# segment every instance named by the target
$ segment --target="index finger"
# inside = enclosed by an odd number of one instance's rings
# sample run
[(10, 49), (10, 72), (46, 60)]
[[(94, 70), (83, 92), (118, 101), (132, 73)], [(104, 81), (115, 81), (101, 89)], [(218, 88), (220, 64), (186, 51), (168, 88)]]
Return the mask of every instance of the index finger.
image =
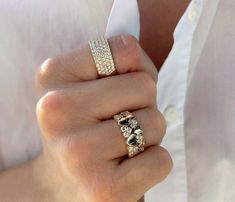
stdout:
[[(51, 86), (63, 83), (93, 80), (98, 78), (98, 74), (90, 48), (87, 43), (76, 50), (68, 53), (56, 56), (56, 57), (47, 59), (41, 66), (38, 71), (36, 78), (37, 85), (41, 86)], [(139, 44), (137, 39), (130, 35), (120, 35), (108, 39), (110, 47), (113, 57), (116, 69), (117, 74), (123, 74), (129, 72), (144, 71), (150, 74), (154, 81), (158, 80), (157, 79), (157, 70), (153, 63), (144, 51)]]

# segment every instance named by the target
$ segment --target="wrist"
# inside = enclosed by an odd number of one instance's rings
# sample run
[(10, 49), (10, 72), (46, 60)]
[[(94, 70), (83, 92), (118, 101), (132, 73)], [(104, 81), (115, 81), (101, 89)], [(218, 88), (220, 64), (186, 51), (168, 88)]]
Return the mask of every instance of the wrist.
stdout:
[(8, 170), (1, 173), (0, 176), (0, 201), (9, 201), (13, 202), (22, 201), (35, 201), (33, 202), (46, 201), (45, 199), (51, 201), (51, 195), (48, 188), (45, 186), (39, 181), (40, 177), (36, 175), (34, 168), (37, 161), (36, 159), (27, 162), (14, 168)]

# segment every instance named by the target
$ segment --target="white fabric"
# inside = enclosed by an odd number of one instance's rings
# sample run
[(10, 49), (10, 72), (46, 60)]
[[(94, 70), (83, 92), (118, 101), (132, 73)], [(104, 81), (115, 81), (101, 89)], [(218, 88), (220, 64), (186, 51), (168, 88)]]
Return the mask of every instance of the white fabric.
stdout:
[(186, 157), (188, 177), (188, 185), (189, 201), (202, 202), (206, 201), (211, 202), (233, 202), (235, 197), (235, 106), (235, 82), (234, 78), (235, 72), (235, 53), (234, 49), (235, 45), (235, 29), (234, 22), (230, 19), (234, 19), (235, 1), (227, 0), (205, 1), (198, 27), (196, 29), (192, 49), (185, 106), (185, 133)]
[[(234, 150), (235, 138), (234, 132), (235, 118), (234, 110), (235, 100), (235, 85), (231, 83), (232, 78), (228, 81), (224, 80), (223, 69), (217, 65), (214, 69), (208, 68), (220, 61), (222, 68), (225, 63), (229, 65), (227, 68), (228, 72), (232, 73), (232, 65), (234, 65), (235, 56), (232, 44), (229, 50), (224, 55), (219, 46), (214, 47), (214, 43), (221, 41), (217, 44), (223, 43), (222, 30), (226, 33), (229, 30), (230, 41), (235, 38), (235, 30), (230, 28), (226, 20), (222, 20), (222, 12), (230, 6), (234, 8), (235, 4), (229, 1), (219, 2), (221, 1), (192, 0), (188, 8), (178, 24), (174, 33), (174, 44), (172, 49), (159, 74), (157, 89), (158, 91), (158, 106), (165, 116), (168, 122), (168, 128), (163, 144), (170, 152), (174, 161), (174, 167), (172, 172), (168, 178), (162, 183), (152, 188), (145, 196), (147, 202), (170, 202), (174, 201), (179, 202), (232, 202), (235, 196), (234, 181), (235, 176), (234, 161), (235, 148)], [(112, 12), (110, 18), (106, 33), (110, 33), (115, 34), (115, 30), (119, 30), (119, 34), (128, 27), (138, 25), (138, 23), (130, 23), (127, 16), (126, 24), (119, 24), (111, 20), (122, 16), (124, 19), (121, 7), (119, 7), (119, 12)], [(223, 24), (223, 29), (212, 32), (213, 21), (220, 7), (221, 14), (218, 19), (217, 26)], [(218, 92), (226, 85), (229, 90), (222, 93), (226, 99), (220, 102), (221, 111), (217, 106), (220, 95)], [(203, 49), (206, 45), (208, 46), (206, 54), (208, 57), (201, 61), (200, 73), (197, 64), (202, 56)], [(138, 16), (136, 13), (136, 8), (129, 7), (127, 3), (124, 7), (129, 10), (128, 16), (132, 14)], [(232, 8), (230, 13), (227, 14), (227, 20), (232, 17)], [(225, 110), (226, 106), (225, 103), (229, 103), (230, 108)], [(197, 108), (197, 104), (202, 105), (201, 109)], [(207, 44), (207, 38), (211, 40), (210, 44)], [(216, 117), (206, 114), (208, 111)], [(120, 0), (115, 0), (117, 5)], [(217, 69), (217, 73), (211, 73)], [(201, 84), (201, 78), (205, 81)], [(220, 56), (218, 59), (214, 54)], [(214, 82), (220, 83), (216, 86)], [(191, 91), (196, 92), (195, 96)], [(129, 33), (135, 35), (139, 33)], [(218, 87), (213, 89), (213, 85)], [(224, 120), (219, 118), (224, 116)], [(230, 125), (224, 123), (228, 121)], [(222, 138), (224, 134), (226, 138)], [(218, 31), (221, 33), (217, 35)]]
[(140, 30), (140, 26), (138, 4), (136, 0), (127, 0), (129, 1), (123, 0), (115, 0), (113, 4), (107, 24), (105, 36), (107, 37), (111, 37), (115, 35), (124, 34), (130, 34), (134, 36), (139, 39)]
[(0, 170), (6, 169), (13, 166), (35, 157), (41, 150), (40, 131), (37, 123), (35, 111), (37, 100), (38, 100), (34, 85), (34, 77), (37, 69), (43, 61), (58, 54), (69, 51), (78, 47), (83, 43), (104, 34), (108, 18), (113, 1), (111, 0), (72, 0), (68, 1), (42, 0), (1, 0), (0, 3)]
[[(158, 105), (168, 121), (168, 127), (166, 137), (163, 144), (172, 154), (174, 162), (174, 169), (166, 180), (146, 193), (146, 202), (233, 202), (235, 197), (235, 77), (235, 31), (234, 20), (235, 0), (193, 0), (189, 7), (180, 21), (174, 33), (174, 46), (159, 74), (158, 89)], [(115, 0), (109, 17), (109, 13), (113, 2), (106, 0), (73, 0), (69, 1), (37, 0), (33, 1), (29, 0), (1, 0), (0, 5), (0, 110), (0, 170), (10, 167), (32, 158), (40, 152), (41, 148), (39, 131), (36, 120), (35, 107), (37, 99), (33, 83), (35, 71), (39, 64), (49, 57), (75, 48), (81, 43), (104, 33), (107, 22), (106, 37), (123, 32), (139, 36), (139, 15), (136, 0)], [(97, 31), (96, 26), (101, 28)]]
[[(165, 116), (168, 122), (168, 127), (165, 139), (164, 139), (163, 144), (172, 155), (174, 163), (174, 167), (169, 177), (161, 184), (157, 185), (148, 192), (145, 197), (147, 202), (154, 202), (160, 199), (162, 202), (175, 201), (187, 202), (187, 184), (185, 160), (184, 139), (184, 116), (183, 114), (187, 81), (187, 74), (191, 50), (193, 33), (197, 24), (202, 6), (202, 1), (192, 1), (190, 5), (179, 23), (174, 33), (174, 45), (159, 74), (157, 87), (158, 97), (158, 105), (159, 109)], [(138, 5), (133, 6), (132, 2), (136, 2), (136, 0), (129, 1), (129, 4), (123, 5), (123, 0), (115, 0), (106, 31), (107, 38), (111, 35), (115, 35), (116, 30), (118, 30), (117, 34), (126, 33), (127, 28), (133, 32), (127, 32), (135, 36), (140, 36), (135, 32), (141, 29), (131, 28), (135, 26), (140, 26), (140, 24), (136, 22), (133, 23), (133, 19), (128, 16), (136, 16), (136, 21), (140, 21), (138, 17)], [(126, 19), (125, 23), (118, 23), (117, 19), (121, 17)], [(128, 14), (122, 13), (124, 8), (129, 11)], [(169, 194), (169, 190), (171, 190), (171, 194)]]

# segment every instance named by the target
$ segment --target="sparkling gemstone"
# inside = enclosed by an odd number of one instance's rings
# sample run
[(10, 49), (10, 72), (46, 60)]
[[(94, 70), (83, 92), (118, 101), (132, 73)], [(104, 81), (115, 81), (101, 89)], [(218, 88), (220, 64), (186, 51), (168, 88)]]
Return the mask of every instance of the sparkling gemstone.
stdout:
[(122, 117), (122, 116), (118, 114), (119, 115), (114, 115), (114, 119), (117, 121), (119, 121)]
[(120, 113), (124, 116), (128, 116), (130, 113), (127, 111), (125, 111)]
[(140, 135), (144, 132), (140, 129), (135, 129), (134, 132), (135, 134)]
[(140, 148), (133, 146), (129, 146), (128, 151), (129, 158), (130, 157), (132, 157), (140, 152), (139, 148), (140, 150)]
[(131, 129), (132, 128), (136, 128), (137, 124), (133, 123), (132, 121), (130, 124)]
[(131, 131), (133, 130), (129, 127), (127, 127), (126, 131), (129, 133), (133, 132)]
[(138, 152), (138, 147), (134, 147), (133, 151), (136, 153)]
[(129, 138), (129, 137), (131, 134), (126, 131), (126, 132), (123, 133), (123, 135), (125, 138)]
[(140, 147), (139, 150), (141, 152), (145, 151), (144, 150), (144, 147)]
[(134, 134), (130, 135), (130, 136), (127, 140), (127, 144), (130, 146), (137, 146), (138, 145), (138, 141), (135, 134)]
[(121, 129), (122, 132), (128, 131), (127, 130), (128, 127), (126, 126), (122, 126)]
[(135, 147), (130, 146), (129, 148), (128, 146), (128, 151), (131, 152), (133, 152), (134, 148)]
[(134, 119), (130, 119), (130, 123), (133, 124), (137, 124), (138, 122)]

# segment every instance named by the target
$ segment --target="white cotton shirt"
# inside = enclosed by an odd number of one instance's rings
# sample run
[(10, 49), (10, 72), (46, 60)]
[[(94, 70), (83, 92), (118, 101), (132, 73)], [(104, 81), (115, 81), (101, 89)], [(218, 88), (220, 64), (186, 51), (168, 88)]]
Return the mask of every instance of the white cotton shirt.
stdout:
[[(185, 153), (184, 130), (184, 107), (187, 82), (187, 75), (189, 66), (189, 62), (192, 45), (192, 39), (194, 31), (199, 19), (202, 7), (202, 0), (193, 0), (179, 22), (174, 33), (174, 45), (159, 74), (157, 86), (157, 90), (158, 94), (157, 99), (159, 109), (164, 115), (168, 125), (165, 138), (162, 144), (171, 154), (174, 162), (174, 166), (172, 172), (164, 182), (153, 187), (150, 191), (146, 193), (145, 198), (146, 202), (157, 202), (155, 201), (168, 202), (176, 201), (183, 202), (187, 202), (187, 179)], [(136, 0), (131, 0), (127, 2), (124, 0), (115, 0), (110, 14), (105, 36), (109, 37), (117, 34), (126, 33), (131, 34), (138, 38), (139, 38), (140, 26), (140, 17), (138, 7)]]
[[(222, 71), (226, 71), (226, 75), (235, 74), (233, 67), (235, 66), (235, 52), (234, 48), (235, 33), (234, 26), (227, 24), (228, 20), (234, 19), (233, 10), (235, 7), (235, 3), (230, 1), (192, 0), (190, 4), (179, 22), (174, 32), (174, 45), (159, 74), (157, 89), (158, 94), (157, 98), (159, 110), (163, 113), (167, 121), (168, 126), (165, 138), (162, 144), (171, 154), (174, 162), (174, 166), (172, 171), (165, 181), (155, 186), (145, 194), (145, 201), (151, 202), (233, 202), (235, 195), (235, 185), (234, 181), (235, 177), (234, 157), (235, 149), (235, 133), (234, 129), (235, 123), (235, 97), (234, 81), (232, 86), (232, 77), (226, 81)], [(131, 0), (127, 2), (124, 0), (115, 0), (113, 6), (106, 31), (106, 36), (110, 36), (123, 33), (130, 33), (138, 38), (140, 24), (138, 6), (135, 0)], [(227, 42), (232, 44), (228, 45), (229, 51), (224, 44), (226, 41), (222, 38), (223, 34), (227, 37)], [(221, 92), (222, 102), (219, 103), (222, 108), (217, 108), (220, 98), (219, 92)], [(227, 109), (225, 103), (229, 103), (230, 108)], [(226, 124), (227, 128), (224, 125), (227, 120), (230, 124)], [(221, 68), (227, 66), (227, 71)], [(223, 17), (223, 12), (228, 14)], [(221, 70), (217, 63), (220, 62)], [(224, 93), (219, 90), (224, 88)], [(218, 93), (215, 86), (218, 86)], [(221, 45), (225, 49), (220, 49)], [(217, 41), (222, 43), (220, 46)]]
[[(145, 196), (147, 202), (233, 202), (235, 197), (235, 78), (235, 32), (234, 19), (235, 1), (229, 0), (192, 0), (187, 10), (182, 17), (174, 33), (174, 45), (159, 74), (157, 87), (158, 93), (158, 105), (168, 122), (168, 128), (163, 144), (173, 157), (174, 167), (171, 173), (163, 183), (157, 185), (147, 192)], [(73, 0), (69, 1), (39, 0), (0, 0), (0, 7), (0, 161), (0, 170), (6, 169), (33, 158), (40, 153), (41, 149), (40, 133), (36, 118), (35, 109), (38, 98), (33, 84), (36, 70), (41, 63), (49, 57), (75, 49), (82, 43), (101, 35), (109, 36), (124, 33), (132, 34), (138, 38), (140, 29), (139, 12), (136, 0), (95, 0)]]

